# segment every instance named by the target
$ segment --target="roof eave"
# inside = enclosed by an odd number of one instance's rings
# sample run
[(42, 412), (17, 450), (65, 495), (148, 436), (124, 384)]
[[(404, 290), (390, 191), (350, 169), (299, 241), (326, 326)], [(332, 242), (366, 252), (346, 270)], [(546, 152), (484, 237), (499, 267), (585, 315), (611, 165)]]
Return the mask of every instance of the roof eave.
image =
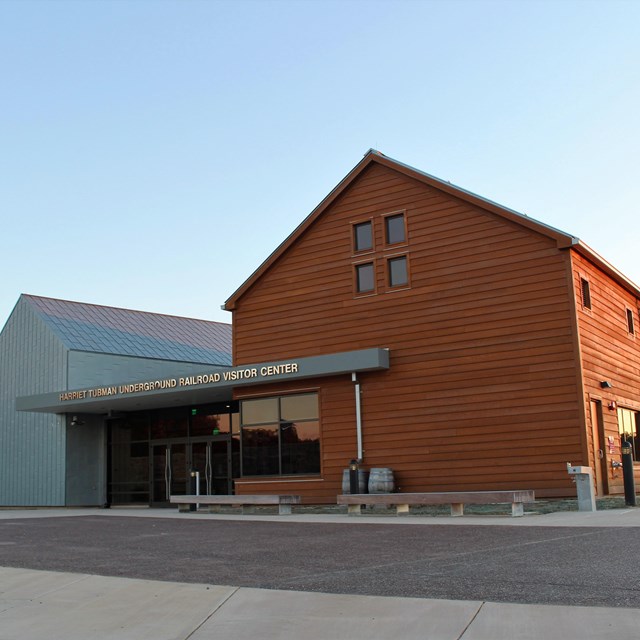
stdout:
[(578, 240), (571, 248), (594, 264), (615, 281), (640, 299), (640, 287), (612, 265), (589, 246)]

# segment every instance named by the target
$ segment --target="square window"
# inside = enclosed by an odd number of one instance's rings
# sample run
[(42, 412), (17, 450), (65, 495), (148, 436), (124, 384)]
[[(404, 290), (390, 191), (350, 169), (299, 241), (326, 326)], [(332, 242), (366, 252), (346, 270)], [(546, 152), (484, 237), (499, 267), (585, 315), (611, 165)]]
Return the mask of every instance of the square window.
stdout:
[(397, 244), (406, 241), (405, 219), (403, 213), (396, 215), (392, 215), (385, 218), (385, 235), (387, 244)]
[(364, 264), (356, 265), (355, 269), (356, 271), (356, 289), (358, 293), (373, 291), (375, 287), (374, 276), (374, 267), (373, 263), (366, 263)]
[(395, 287), (409, 284), (408, 283), (408, 272), (407, 257), (405, 256), (388, 259), (388, 267), (389, 287)]
[(373, 249), (373, 240), (372, 225), (371, 221), (366, 222), (354, 225), (353, 229), (354, 247), (354, 251), (363, 251)]

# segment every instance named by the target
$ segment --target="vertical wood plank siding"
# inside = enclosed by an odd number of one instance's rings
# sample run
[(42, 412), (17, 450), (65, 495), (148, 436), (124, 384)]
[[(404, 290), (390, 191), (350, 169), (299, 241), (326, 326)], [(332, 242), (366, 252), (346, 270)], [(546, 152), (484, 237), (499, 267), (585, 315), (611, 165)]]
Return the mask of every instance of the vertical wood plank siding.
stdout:
[[(238, 299), (234, 313), (234, 364), (330, 353), (372, 347), (388, 347), (392, 357), (389, 371), (361, 374), (365, 466), (392, 467), (401, 491), (508, 489), (533, 488), (539, 496), (570, 495), (576, 492), (567, 475), (565, 461), (581, 459), (580, 402), (576, 375), (571, 308), (567, 292), (569, 252), (559, 250), (552, 240), (380, 165), (368, 167), (287, 251)], [(309, 482), (262, 485), (241, 479), (237, 490), (244, 492), (273, 491), (277, 487), (334, 502), (344, 467), (355, 454), (355, 416), (353, 384), (345, 378), (316, 381), (321, 391), (322, 435), (322, 478), (311, 491)], [(377, 294), (358, 298), (353, 293), (353, 263), (365, 258), (352, 256), (351, 223), (374, 216)], [(411, 281), (407, 290), (386, 291), (384, 256), (406, 252), (410, 259)], [(381, 214), (406, 211), (408, 246), (385, 250)], [(276, 393), (287, 388), (274, 386), (254, 392)]]
[[(611, 460), (620, 461), (620, 445), (617, 410), (607, 408), (612, 401), (618, 406), (640, 412), (639, 392), (640, 388), (640, 353), (638, 313), (639, 301), (634, 295), (618, 284), (578, 253), (572, 251), (572, 261), (578, 325), (580, 335), (585, 396), (584, 400), (588, 423), (586, 431), (588, 437), (590, 466), (595, 464), (592, 442), (593, 425), (589, 405), (591, 399), (602, 401), (605, 436), (614, 437), (615, 451), (611, 452), (602, 442), (606, 463), (610, 493), (623, 493), (623, 482), (622, 471), (612, 469)], [(581, 279), (589, 281), (591, 309), (586, 309), (582, 306)], [(631, 309), (634, 317), (636, 334), (631, 336), (628, 332), (626, 310)], [(612, 383), (612, 388), (604, 389), (600, 385), (603, 380)], [(636, 482), (640, 482), (640, 469), (636, 469)]]
[(20, 299), (0, 335), (0, 506), (61, 506), (65, 504), (65, 428), (63, 416), (15, 411), (15, 397), (46, 392), (66, 387), (66, 350), (24, 300)]

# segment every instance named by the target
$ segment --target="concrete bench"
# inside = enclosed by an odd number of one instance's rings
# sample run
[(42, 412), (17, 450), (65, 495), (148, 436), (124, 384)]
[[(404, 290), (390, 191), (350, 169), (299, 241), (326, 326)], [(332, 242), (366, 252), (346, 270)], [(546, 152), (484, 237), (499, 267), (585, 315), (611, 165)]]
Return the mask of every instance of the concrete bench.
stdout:
[(535, 498), (533, 490), (518, 490), (514, 491), (482, 491), (460, 492), (408, 493), (374, 494), (346, 494), (337, 496), (337, 504), (342, 505), (348, 505), (348, 515), (361, 515), (361, 505), (379, 505), (396, 506), (398, 515), (409, 513), (409, 505), (436, 505), (449, 504), (451, 508), (451, 516), (463, 516), (464, 504), (489, 504), (512, 503), (512, 517), (524, 516), (523, 503), (533, 502)]
[(209, 505), (209, 512), (215, 512), (219, 506), (224, 505), (241, 506), (244, 514), (245, 506), (268, 505), (278, 505), (279, 515), (291, 515), (291, 505), (301, 503), (301, 497), (298, 495), (198, 495), (170, 495), (170, 503), (177, 504), (180, 512), (186, 512), (190, 511), (190, 505)]

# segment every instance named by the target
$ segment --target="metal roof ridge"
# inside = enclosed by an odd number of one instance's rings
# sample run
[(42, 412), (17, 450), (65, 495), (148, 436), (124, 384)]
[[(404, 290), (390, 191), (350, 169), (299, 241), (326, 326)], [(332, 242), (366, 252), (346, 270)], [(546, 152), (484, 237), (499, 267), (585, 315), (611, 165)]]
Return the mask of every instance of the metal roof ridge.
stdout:
[(187, 320), (206, 324), (219, 325), (223, 327), (232, 327), (231, 323), (227, 323), (219, 321), (203, 319), (164, 313), (147, 311), (94, 303), (89, 303), (46, 296), (41, 296), (33, 294), (22, 293), (21, 297), (32, 299), (46, 300), (85, 307), (101, 309), (108, 309), (147, 316), (152, 316), (169, 318), (173, 318), (179, 320)]

